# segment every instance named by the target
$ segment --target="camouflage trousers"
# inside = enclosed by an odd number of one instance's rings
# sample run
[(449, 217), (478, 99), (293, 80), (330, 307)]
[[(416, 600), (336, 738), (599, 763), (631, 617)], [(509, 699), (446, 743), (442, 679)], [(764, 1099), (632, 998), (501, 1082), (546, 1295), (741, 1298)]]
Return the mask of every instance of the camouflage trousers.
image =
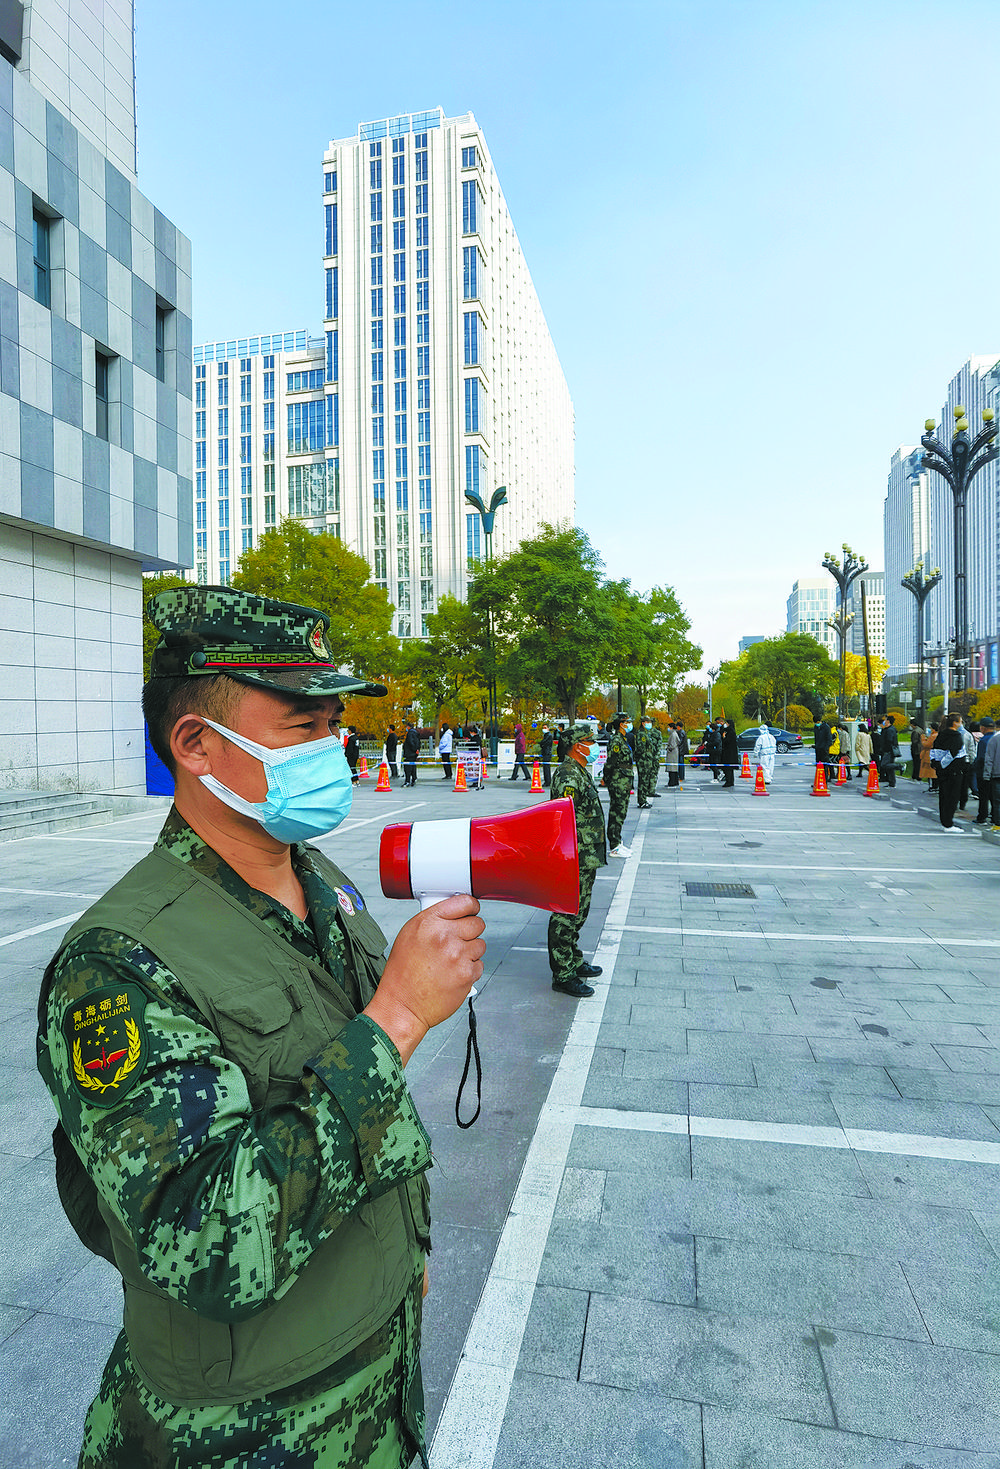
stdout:
[(607, 830), (607, 839), (609, 848), (615, 848), (621, 843), (622, 830), (628, 809), (631, 784), (630, 778), (627, 776), (623, 778), (615, 777), (611, 782), (605, 781), (610, 796)]
[(551, 914), (548, 927), (548, 953), (553, 979), (560, 982), (575, 979), (584, 960), (579, 944), (579, 934), (589, 914), (596, 870), (589, 867), (580, 867), (580, 905), (577, 914)]
[(346, 1358), (303, 1381), (264, 1398), (238, 1404), (184, 1408), (167, 1403), (149, 1390), (136, 1372), (124, 1332), (119, 1337), (105, 1368), (99, 1393), (88, 1413), (78, 1469), (257, 1469), (409, 1469), (414, 1460), (427, 1469), (419, 1343), (424, 1256), (419, 1253), (419, 1272), (397, 1312), (382, 1328)]
[(649, 761), (637, 765), (637, 796), (639, 804), (643, 804), (647, 802), (655, 789), (658, 775), (658, 768), (655, 762)]

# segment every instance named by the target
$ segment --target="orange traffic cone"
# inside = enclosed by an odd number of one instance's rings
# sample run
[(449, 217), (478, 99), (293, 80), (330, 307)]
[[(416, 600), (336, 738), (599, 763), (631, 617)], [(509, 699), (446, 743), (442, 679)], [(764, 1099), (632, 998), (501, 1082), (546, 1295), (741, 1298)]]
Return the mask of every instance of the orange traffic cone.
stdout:
[(769, 794), (767, 790), (762, 765), (758, 764), (756, 771), (756, 775), (754, 787), (751, 795), (758, 796), (768, 796)]
[(529, 794), (539, 793), (543, 793), (543, 787), (541, 781), (539, 761), (536, 759), (533, 764), (533, 770)]
[(879, 783), (876, 763), (871, 761), (869, 767), (867, 787), (863, 793), (866, 796), (874, 796), (879, 794)]
[(359, 761), (359, 779), (369, 779), (370, 777), (366, 756), (365, 758), (362, 754)]
[(488, 757), (484, 752), (480, 759), (480, 779), (482, 784), (486, 783), (488, 776)]
[(814, 784), (810, 794), (814, 796), (829, 797), (830, 793), (827, 787), (826, 772), (826, 768), (824, 763), (821, 761), (816, 763)]
[(845, 757), (841, 756), (838, 767), (838, 774), (836, 784), (842, 785), (847, 783), (847, 769)]
[(457, 767), (457, 771), (454, 789), (455, 792), (466, 792), (468, 788), (464, 761), (460, 761)]
[(749, 752), (745, 750), (742, 756), (742, 765), (740, 775), (740, 779), (751, 779), (752, 775), (749, 758)]
[(375, 793), (384, 792), (391, 792), (391, 785), (388, 764), (384, 761), (380, 764), (378, 777), (375, 789)]

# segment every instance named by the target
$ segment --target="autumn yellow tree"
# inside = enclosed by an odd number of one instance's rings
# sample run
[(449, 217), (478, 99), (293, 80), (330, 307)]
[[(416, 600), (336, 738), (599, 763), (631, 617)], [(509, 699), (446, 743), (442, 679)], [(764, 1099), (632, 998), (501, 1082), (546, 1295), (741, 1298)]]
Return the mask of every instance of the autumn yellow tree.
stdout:
[[(849, 713), (851, 698), (857, 699), (856, 712), (860, 710), (862, 696), (867, 697), (869, 688), (865, 657), (846, 651), (845, 656), (845, 696)], [(883, 678), (888, 670), (889, 664), (885, 658), (875, 655), (869, 655), (869, 662), (872, 691), (879, 689)]]

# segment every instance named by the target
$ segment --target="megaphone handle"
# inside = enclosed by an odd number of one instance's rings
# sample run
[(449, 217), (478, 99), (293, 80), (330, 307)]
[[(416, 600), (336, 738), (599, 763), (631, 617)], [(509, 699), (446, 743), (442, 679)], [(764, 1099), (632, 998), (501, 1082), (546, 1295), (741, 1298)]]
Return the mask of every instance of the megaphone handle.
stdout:
[[(466, 1130), (475, 1123), (481, 1113), (481, 1096), (482, 1070), (477, 1037), (477, 1022), (472, 1002), (479, 992), (474, 985), (468, 995), (469, 1028), (466, 1059), (455, 1105), (456, 1122), (461, 1129)], [(462, 1121), (460, 1114), (460, 1103), (473, 1058), (476, 1066), (477, 1098), (477, 1106), (474, 1115), (466, 1122)], [(452, 893), (422, 893), (418, 894), (421, 911), (453, 895)]]
[[(419, 898), (420, 910), (423, 911), (450, 896), (455, 896), (451, 893), (444, 893), (434, 894), (420, 893)], [(475, 998), (478, 994), (477, 988), (474, 985), (469, 993), (469, 999)]]

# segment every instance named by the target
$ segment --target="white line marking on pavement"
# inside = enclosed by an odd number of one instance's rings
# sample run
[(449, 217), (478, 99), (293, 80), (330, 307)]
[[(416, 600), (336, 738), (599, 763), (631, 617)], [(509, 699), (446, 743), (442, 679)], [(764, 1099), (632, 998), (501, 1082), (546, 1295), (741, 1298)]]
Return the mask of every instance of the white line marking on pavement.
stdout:
[[(580, 1003), (546, 1101), (543, 1106), (489, 1274), (467, 1336), (462, 1355), (443, 1408), (431, 1449), (431, 1462), (438, 1469), (492, 1469), (531, 1302), (610, 985), (598, 983), (594, 998)], [(611, 975), (635, 884), (638, 861), (625, 864), (594, 959)], [(641, 854), (646, 818), (641, 816), (633, 847), (637, 859)]]
[(62, 927), (67, 927), (80, 917), (85, 910), (81, 910), (36, 926), (0, 938), (0, 946), (5, 946), (52, 929)]
[(722, 1139), (829, 1148), (903, 1156), (937, 1158), (950, 1161), (964, 1161), (1000, 1166), (1000, 1142), (887, 1132), (860, 1129), (667, 1114), (622, 1111), (579, 1106), (575, 1122), (581, 1126), (697, 1136)]
[(653, 859), (643, 859), (642, 866), (713, 868), (760, 868), (769, 871), (865, 872), (934, 875), (979, 875), (1000, 876), (1000, 866), (987, 869), (949, 867), (943, 868), (922, 868), (886, 866), (870, 863), (855, 865), (844, 863), (814, 865), (804, 864), (778, 864), (770, 862), (763, 856), (754, 861), (677, 861)]
[(539, 946), (510, 946), (510, 952), (526, 952), (547, 953), (547, 947)]
[(669, 936), (710, 937), (714, 939), (766, 940), (807, 942), (811, 941), (854, 944), (921, 945), (935, 945), (943, 947), (1000, 948), (1000, 938), (958, 938), (946, 935), (936, 937), (923, 934), (896, 936), (876, 934), (853, 935), (837, 932), (811, 933), (686, 928), (625, 925), (622, 932)]

